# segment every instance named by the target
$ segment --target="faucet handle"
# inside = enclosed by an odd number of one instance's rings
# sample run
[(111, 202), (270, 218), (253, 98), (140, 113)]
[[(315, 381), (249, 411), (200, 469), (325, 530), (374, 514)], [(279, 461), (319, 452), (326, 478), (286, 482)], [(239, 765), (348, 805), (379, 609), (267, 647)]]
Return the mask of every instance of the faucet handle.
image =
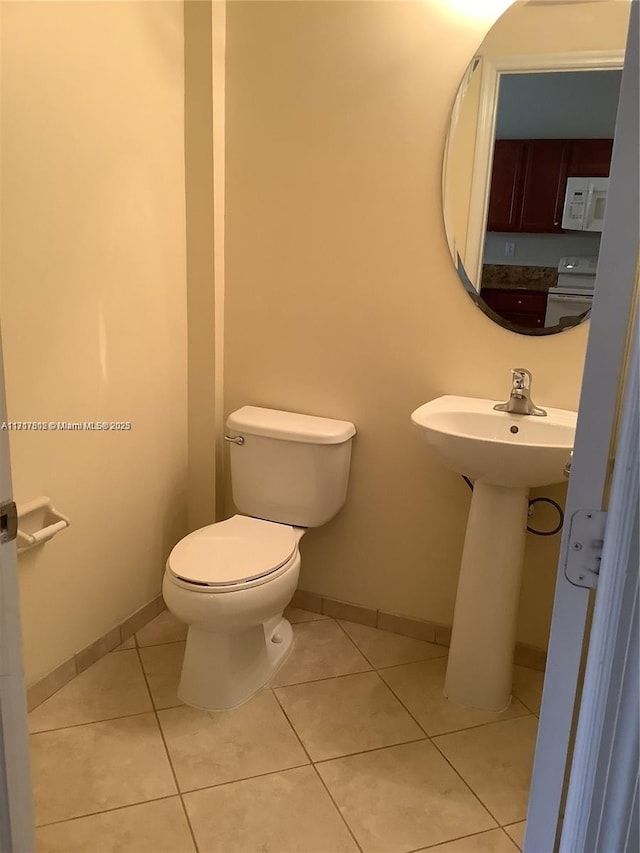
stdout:
[(532, 375), (530, 371), (524, 368), (514, 368), (511, 370), (512, 376), (512, 381), (514, 386), (519, 389), (527, 390), (531, 387)]

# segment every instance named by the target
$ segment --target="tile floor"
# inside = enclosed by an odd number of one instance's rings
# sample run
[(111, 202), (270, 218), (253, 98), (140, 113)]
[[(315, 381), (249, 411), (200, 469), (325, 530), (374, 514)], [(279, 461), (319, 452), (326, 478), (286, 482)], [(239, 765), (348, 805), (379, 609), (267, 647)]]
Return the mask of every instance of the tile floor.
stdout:
[(428, 849), (448, 853), (517, 853), (522, 840), (543, 674), (516, 666), (513, 705), (503, 714), (469, 711), (448, 704), (441, 694), (447, 648), (292, 608), (286, 612), (295, 630), (295, 649), (270, 686), (237, 710), (219, 713), (201, 712), (180, 704), (176, 692), (186, 631), (166, 610), (130, 640), (92, 666), (29, 714), (38, 853), (359, 853), (404, 853)]

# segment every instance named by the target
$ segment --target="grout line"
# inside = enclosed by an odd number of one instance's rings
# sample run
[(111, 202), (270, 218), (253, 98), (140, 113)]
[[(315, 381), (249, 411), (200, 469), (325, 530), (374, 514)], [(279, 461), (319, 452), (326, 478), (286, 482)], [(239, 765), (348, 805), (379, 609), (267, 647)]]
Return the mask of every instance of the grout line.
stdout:
[(522, 849), (515, 839), (510, 836), (506, 829), (507, 826), (511, 826), (514, 824), (508, 824), (506, 825), (502, 825), (501, 828), (503, 832), (511, 843), (516, 847), (518, 851), (521, 851)]
[(383, 677), (379, 675), (381, 679), (395, 697), (413, 720), (424, 733), (427, 738), (431, 739), (431, 735), (427, 732), (425, 727), (417, 718), (390, 684), (387, 683)]
[(300, 745), (308, 760), (308, 764), (313, 764), (313, 761), (307, 749), (293, 724), (275, 692), (273, 688), (266, 687), (272, 694), (278, 706), (282, 712)]
[(36, 731), (30, 731), (28, 735), (33, 736), (72, 729), (109, 722), (141, 716), (153, 713), (154, 709), (153, 706), (147, 710), (94, 720), (85, 721), (81, 723), (59, 726), (55, 728), (47, 729), (43, 729)]
[(516, 699), (529, 713), (534, 716), (538, 716), (538, 714), (525, 702), (519, 697), (514, 693), (512, 691), (512, 697)]
[(396, 669), (401, 667), (405, 667), (420, 664), (428, 663), (434, 661), (440, 661), (444, 658), (448, 658), (448, 647), (442, 646), (438, 644), (431, 644), (436, 645), (444, 650), (443, 654), (408, 661), (400, 663), (386, 664), (376, 667), (376, 671)]
[[(445, 731), (426, 735), (431, 739), (438, 737), (444, 737), (456, 734), (460, 734), (477, 730), (500, 723), (507, 722), (513, 720), (526, 718), (528, 716), (533, 716), (529, 713), (525, 713), (517, 716), (510, 717), (503, 719), (496, 720), (483, 723), (479, 723), (462, 728)], [(421, 727), (426, 731), (424, 726)]]
[(84, 813), (83, 814), (35, 825), (35, 829), (39, 829), (64, 823), (81, 820), (85, 818), (98, 816), (105, 813), (109, 813), (123, 810), (129, 808), (147, 804), (147, 803), (158, 802), (165, 800), (175, 799), (178, 795), (172, 794), (160, 797), (156, 797), (146, 800), (137, 801), (103, 809), (99, 811)]
[[(522, 719), (528, 716), (533, 716), (539, 719), (538, 715), (534, 714), (518, 697), (512, 697), (521, 703), (526, 713), (488, 721), (483, 723), (476, 723), (472, 725), (456, 729), (430, 734), (408, 707), (400, 696), (391, 684), (387, 683), (383, 676), (380, 676), (384, 682), (405, 709), (425, 733), (430, 738), (439, 737), (453, 734), (460, 733), (482, 728), (511, 720)], [(389, 669), (389, 666), (384, 669)]]
[(305, 681), (295, 682), (288, 684), (273, 685), (270, 689), (278, 690), (293, 687), (300, 687), (309, 684), (317, 684), (323, 682), (347, 678), (353, 676), (370, 674), (376, 671), (372, 669), (367, 669), (349, 673), (345, 673), (338, 675), (330, 676), (326, 676)]
[[(457, 770), (438, 747), (431, 736), (427, 734), (425, 728), (420, 723), (409, 709), (391, 687), (387, 685), (398, 700), (423, 732), (424, 731), (428, 741), (434, 746), (453, 770), (473, 796), (487, 812), (499, 827), (501, 825), (494, 815)], [(468, 729), (463, 730), (468, 732)]]
[[(186, 643), (186, 638), (183, 640), (171, 640), (166, 643), (154, 643), (150, 646), (144, 646), (136, 645), (136, 649), (142, 652), (146, 649), (159, 649), (163, 646), (178, 646)], [(126, 649), (122, 650), (132, 652), (134, 649)]]
[(511, 842), (516, 846), (519, 851), (522, 851), (522, 847), (507, 831), (507, 827), (513, 827), (521, 823), (525, 823), (526, 819), (522, 821), (517, 821), (514, 823), (506, 824), (501, 827)]
[(354, 841), (360, 853), (362, 853), (362, 849), (342, 812), (338, 806), (316, 767), (309, 753), (297, 731), (293, 723), (290, 719), (285, 709), (276, 695), (275, 690), (271, 689), (273, 695), (282, 712), (299, 742), (301, 747), (305, 753), (314, 772), (327, 793), (336, 810)]
[(177, 645), (186, 642), (186, 636), (184, 639), (180, 640), (165, 641), (161, 642), (141, 645), (136, 642), (136, 648), (141, 650), (149, 648), (157, 648), (162, 646), (171, 645)]
[(196, 853), (199, 853), (199, 848), (194, 831), (191, 823), (183, 796), (167, 744), (164, 732), (161, 725), (157, 709), (156, 709), (149, 683), (148, 677), (143, 664), (140, 649), (137, 645), (137, 637), (136, 639), (136, 649), (139, 663), (142, 673), (152, 705), (154, 714), (158, 728), (167, 757), (169, 765), (187, 824), (194, 846)]
[[(444, 657), (448, 657), (448, 647), (431, 641), (420, 640), (391, 632), (385, 631), (386, 633), (406, 639), (413, 639), (417, 642), (423, 642), (429, 645), (444, 649), (443, 654), (399, 663), (376, 666), (372, 660), (368, 657), (364, 651), (349, 634), (337, 618), (335, 621), (358, 651), (372, 667), (375, 671), (410, 665), (416, 663), (423, 663), (432, 660), (440, 660)], [(340, 620), (344, 622), (350, 620)], [(360, 623), (350, 623), (354, 625)], [(375, 630), (385, 630), (376, 628)]]
[(343, 759), (356, 757), (360, 755), (366, 755), (383, 750), (415, 744), (420, 744), (430, 740), (425, 734), (421, 737), (415, 738), (408, 740), (365, 749), (352, 753), (348, 753), (331, 757), (319, 759), (313, 763), (316, 765), (342, 760)]
[(357, 847), (358, 850), (362, 852), (362, 848), (359, 843), (358, 840), (346, 819), (342, 811), (335, 800), (330, 790), (318, 770), (315, 764), (312, 764), (313, 771), (328, 795), (342, 821)]
[(480, 729), (500, 723), (518, 719), (523, 719), (529, 716), (534, 716), (525, 707), (525, 713), (471, 725), (460, 728), (438, 732), (431, 734), (427, 731), (424, 725), (416, 718), (391, 685), (387, 685), (394, 695), (425, 733), (430, 738), (441, 737)]
[(502, 719), (500, 719), (478, 724), (464, 728), (443, 732), (431, 735), (429, 737), (434, 738), (445, 737), (456, 734), (460, 734), (500, 724), (518, 720), (523, 720), (530, 716), (534, 717), (536, 716), (528, 712), (527, 713)]
[[(332, 676), (273, 686), (273, 691), (293, 687), (298, 687), (308, 684), (312, 684), (346, 678), (356, 675), (362, 675), (372, 672), (376, 672), (381, 680), (428, 738), (458, 733), (481, 728), (511, 719), (520, 719), (530, 715), (536, 716), (518, 697), (514, 696), (524, 707), (526, 713), (501, 719), (490, 720), (486, 722), (438, 733), (431, 735), (414, 715), (391, 685), (380, 674), (380, 670), (392, 669), (419, 663), (426, 663), (432, 660), (441, 660), (448, 655), (400, 664), (376, 668), (345, 630), (334, 617), (326, 617), (337, 623), (345, 635), (356, 649), (373, 669)], [(354, 755), (359, 753), (348, 753)], [(335, 756), (339, 758), (343, 756)]]
[[(334, 619), (335, 624), (337, 624), (340, 629), (360, 655), (362, 656), (371, 667), (374, 671), (376, 669), (373, 663), (351, 637), (337, 619)], [(341, 621), (347, 621), (346, 619)]]
[(434, 747), (440, 754), (446, 762), (456, 774), (478, 802), (496, 823), (498, 828), (499, 827), (503, 826), (493, 813), (483, 801), (477, 793), (471, 788), (470, 784), (466, 781), (462, 775), (438, 746), (431, 738), (431, 742)]
[(290, 770), (299, 769), (312, 766), (310, 761), (299, 764), (295, 764), (251, 775), (240, 777), (236, 779), (227, 779), (223, 781), (204, 785), (199, 787), (191, 788), (182, 792), (183, 795), (186, 795), (203, 791), (236, 784), (237, 783), (258, 779), (280, 773), (286, 772)]
[(491, 832), (500, 831), (517, 847), (519, 846), (508, 835), (501, 826), (479, 831), (477, 832), (464, 835), (438, 842), (426, 846), (422, 846), (418, 848), (414, 848), (406, 853), (421, 853), (422, 850), (428, 850), (436, 848), (443, 844), (447, 844), (467, 839), (478, 837)]

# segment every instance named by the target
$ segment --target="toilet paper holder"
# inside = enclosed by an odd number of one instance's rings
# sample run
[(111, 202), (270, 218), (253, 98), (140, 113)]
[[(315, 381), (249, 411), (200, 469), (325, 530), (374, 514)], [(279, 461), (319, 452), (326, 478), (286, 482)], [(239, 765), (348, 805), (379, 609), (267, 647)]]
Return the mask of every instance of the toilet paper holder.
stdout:
[(70, 519), (53, 508), (49, 497), (42, 496), (17, 507), (18, 527), (16, 543), (19, 554), (36, 546), (48, 541), (59, 532), (69, 526)]

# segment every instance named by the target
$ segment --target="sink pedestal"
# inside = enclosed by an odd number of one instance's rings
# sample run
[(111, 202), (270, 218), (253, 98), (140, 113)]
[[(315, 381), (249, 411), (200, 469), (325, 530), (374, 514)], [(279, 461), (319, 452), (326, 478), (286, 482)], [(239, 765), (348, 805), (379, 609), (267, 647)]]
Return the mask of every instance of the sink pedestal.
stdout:
[(450, 700), (465, 706), (493, 711), (501, 711), (509, 705), (511, 694), (513, 654), (517, 611), (524, 553), (528, 505), (528, 489), (493, 485), (476, 480), (468, 521), (458, 586), (444, 692)]

